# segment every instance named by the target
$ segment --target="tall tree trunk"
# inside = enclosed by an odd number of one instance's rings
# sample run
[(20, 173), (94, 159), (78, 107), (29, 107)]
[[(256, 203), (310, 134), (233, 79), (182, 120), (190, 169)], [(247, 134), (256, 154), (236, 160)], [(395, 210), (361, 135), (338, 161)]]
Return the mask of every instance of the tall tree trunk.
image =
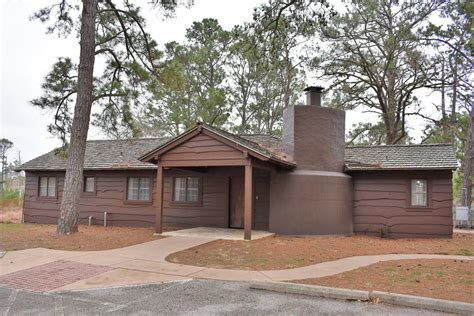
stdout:
[[(453, 127), (456, 122), (456, 114), (457, 102), (458, 84), (459, 86), (458, 77), (458, 69), (457, 58), (458, 57), (454, 56), (453, 67), (453, 90), (452, 94), (451, 115), (451, 127), (452, 125)], [(454, 145), (455, 142), (455, 136), (454, 132), (452, 133), (451, 134), (451, 140)]]
[(383, 115), (384, 122), (385, 126), (385, 138), (386, 136), (385, 142), (387, 145), (391, 145), (396, 144), (396, 143), (399, 138), (399, 129), (395, 121), (395, 117), (393, 114), (389, 113)]
[(446, 111), (445, 92), (445, 61), (444, 56), (442, 60), (441, 79), (441, 110), (443, 122), (443, 124), (445, 124), (444, 120), (446, 117)]
[(79, 215), (78, 208), (82, 182), (85, 150), (91, 110), (93, 99), (93, 72), (95, 60), (95, 24), (97, 5), (97, 0), (83, 0), (83, 7), (81, 19), (80, 44), (80, 57), (78, 73), (78, 81), (77, 98), (74, 113), (65, 179), (63, 194), (60, 209), (57, 231), (60, 234), (69, 234), (78, 231)]
[(472, 179), (473, 175), (474, 151), (473, 145), (474, 129), (474, 109), (471, 108), (470, 115), (470, 122), (468, 130), (468, 135), (466, 145), (465, 158), (464, 163), (463, 196), (463, 205), (468, 207), (468, 226), (471, 227), (472, 216), (471, 215), (472, 193)]

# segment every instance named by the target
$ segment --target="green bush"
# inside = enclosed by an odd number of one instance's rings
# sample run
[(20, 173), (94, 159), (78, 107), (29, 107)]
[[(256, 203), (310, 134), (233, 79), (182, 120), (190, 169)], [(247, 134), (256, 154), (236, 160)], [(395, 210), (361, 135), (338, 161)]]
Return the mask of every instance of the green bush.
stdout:
[[(18, 199), (19, 197), (19, 191), (7, 190), (6, 190), (0, 195), (0, 199), (3, 200)], [(21, 193), (21, 198), (23, 198), (23, 193)]]
[(22, 206), (24, 193), (22, 192), (20, 197), (19, 198), (20, 191), (6, 190), (0, 196), (0, 208), (6, 207), (8, 206), (12, 207), (17, 206)]

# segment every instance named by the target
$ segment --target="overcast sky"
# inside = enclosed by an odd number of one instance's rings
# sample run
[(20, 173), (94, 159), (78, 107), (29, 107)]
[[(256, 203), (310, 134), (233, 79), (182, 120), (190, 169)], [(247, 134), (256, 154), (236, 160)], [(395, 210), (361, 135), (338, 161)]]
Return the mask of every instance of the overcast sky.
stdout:
[[(66, 39), (51, 35), (45, 34), (45, 26), (37, 21), (30, 21), (29, 18), (33, 12), (47, 4), (54, 2), (53, 0), (1, 0), (0, 45), (0, 138), (7, 138), (14, 142), (15, 146), (9, 155), (12, 160), (20, 150), (23, 162), (45, 153), (60, 145), (60, 141), (51, 136), (47, 131), (47, 125), (52, 122), (52, 113), (45, 112), (31, 105), (29, 101), (41, 95), (41, 86), (43, 79), (59, 56), (68, 56), (77, 60), (79, 47), (77, 39), (72, 36)], [(179, 41), (184, 39), (185, 31), (194, 21), (198, 21), (208, 17), (217, 18), (224, 29), (231, 29), (233, 25), (251, 20), (253, 8), (263, 1), (259, 0), (195, 0), (194, 6), (189, 9), (181, 8), (177, 10), (176, 18), (164, 20), (155, 12), (146, 12), (148, 30), (157, 41), (161, 44), (174, 40)], [(346, 129), (361, 119), (361, 114), (357, 112), (347, 114)], [(89, 132), (89, 139), (97, 139), (104, 138), (97, 129), (92, 128)], [(416, 124), (411, 126), (418, 130), (422, 127)]]

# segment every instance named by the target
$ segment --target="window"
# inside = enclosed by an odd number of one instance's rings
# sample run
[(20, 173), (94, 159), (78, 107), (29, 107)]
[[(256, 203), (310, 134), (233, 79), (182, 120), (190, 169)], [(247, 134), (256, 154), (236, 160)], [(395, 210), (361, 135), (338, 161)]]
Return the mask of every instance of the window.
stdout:
[(39, 196), (44, 197), (55, 197), (56, 195), (56, 177), (39, 177)]
[(95, 178), (93, 177), (84, 177), (84, 192), (89, 193), (94, 193), (95, 191)]
[(411, 205), (414, 206), (427, 206), (427, 180), (414, 179), (416, 180), (411, 180)]
[(173, 187), (173, 202), (192, 203), (198, 203), (200, 199), (199, 200), (200, 182), (200, 177), (175, 177)]
[(127, 194), (127, 200), (144, 201), (150, 201), (150, 178), (146, 177), (128, 177)]

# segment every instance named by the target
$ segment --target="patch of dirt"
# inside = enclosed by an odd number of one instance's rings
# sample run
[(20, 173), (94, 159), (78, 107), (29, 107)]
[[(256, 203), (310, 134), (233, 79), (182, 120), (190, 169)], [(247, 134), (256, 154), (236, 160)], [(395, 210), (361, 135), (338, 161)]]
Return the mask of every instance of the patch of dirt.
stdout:
[(470, 256), (474, 255), (474, 234), (454, 234), (453, 238), (439, 239), (382, 239), (377, 237), (358, 235), (348, 237), (336, 236), (295, 237), (283, 236), (274, 236), (248, 242), (242, 241), (219, 240), (172, 254), (165, 259), (171, 262), (207, 267), (250, 270), (269, 270), (294, 268), (347, 257), (365, 255), (414, 253), (419, 254), (442, 254), (465, 255)]
[(17, 250), (40, 247), (54, 249), (88, 251), (112, 249), (124, 247), (162, 238), (162, 237), (152, 235), (154, 232), (153, 228), (108, 227), (94, 226), (79, 226), (79, 232), (68, 236), (56, 234), (56, 225), (30, 224), (8, 224), (2, 223), (0, 226), (0, 250)]
[(421, 260), (406, 260), (382, 262), (362, 268), (332, 276), (313, 279), (291, 281), (297, 283), (343, 288), (372, 291), (383, 291), (404, 294), (459, 301), (474, 303), (474, 262), (467, 260), (434, 260), (425, 259)]

